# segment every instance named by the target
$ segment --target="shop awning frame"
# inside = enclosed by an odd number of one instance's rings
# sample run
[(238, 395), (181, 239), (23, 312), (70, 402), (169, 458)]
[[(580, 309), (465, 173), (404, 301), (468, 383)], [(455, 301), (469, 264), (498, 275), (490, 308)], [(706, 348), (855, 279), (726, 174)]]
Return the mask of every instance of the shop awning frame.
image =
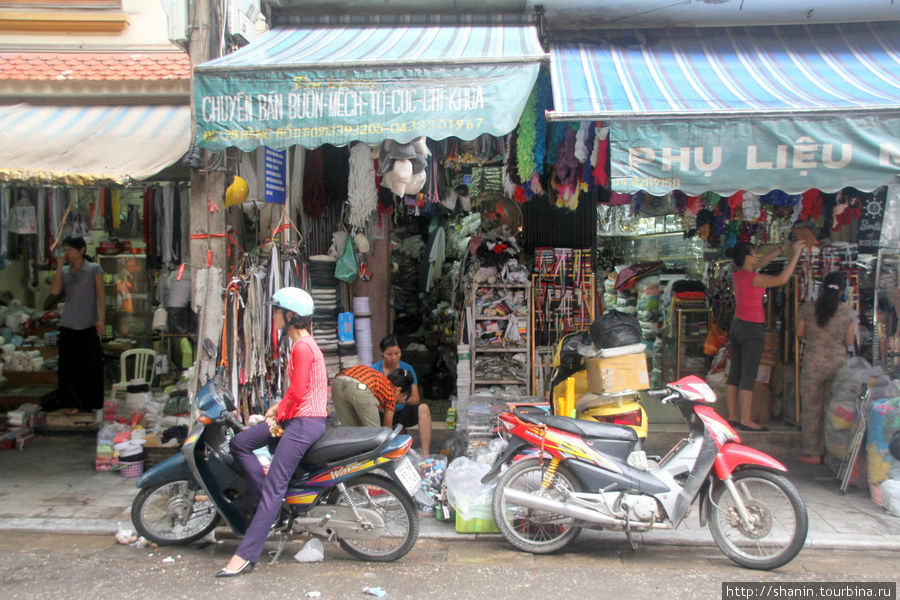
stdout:
[(0, 182), (14, 182), (79, 186), (104, 185), (124, 185), (151, 177), (180, 160), (189, 148), (191, 140), (191, 113), (189, 105), (124, 105), (102, 106), (72, 105), (59, 106), (21, 104), (0, 107), (0, 129), (4, 135), (4, 142), (0, 147)]
[(728, 119), (743, 116), (822, 116), (855, 114), (900, 113), (900, 25), (897, 21), (806, 26), (802, 25), (755, 27), (690, 28), (606, 31), (588, 43), (554, 43), (550, 49), (554, 110), (547, 116), (552, 120), (610, 120)]
[(195, 97), (198, 145), (217, 152), (233, 146), (247, 152), (263, 145), (277, 150), (296, 145), (312, 148), (325, 144), (343, 145), (355, 141), (374, 143), (390, 138), (404, 143), (422, 135), (436, 139), (454, 136), (470, 140), (484, 133), (503, 135), (515, 128), (541, 66), (548, 58), (540, 43), (534, 24), (470, 25), (466, 24), (442, 25), (395, 24), (390, 26), (346, 25), (327, 27), (294, 27), (273, 29), (239, 51), (195, 67)]

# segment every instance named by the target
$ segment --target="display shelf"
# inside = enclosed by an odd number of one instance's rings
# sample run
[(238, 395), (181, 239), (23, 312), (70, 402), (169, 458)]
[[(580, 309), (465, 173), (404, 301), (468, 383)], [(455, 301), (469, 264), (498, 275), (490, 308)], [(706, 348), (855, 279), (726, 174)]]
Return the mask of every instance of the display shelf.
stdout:
[(529, 350), (527, 347), (522, 346), (518, 347), (497, 348), (483, 347), (477, 347), (477, 351), (480, 353), (486, 352), (489, 353), (520, 353), (525, 352)]
[[(709, 312), (707, 308), (693, 307), (675, 307), (674, 312), (675, 326), (674, 335), (667, 340), (668, 350), (663, 352), (662, 359), (663, 363), (662, 370), (664, 378), (669, 382), (691, 374), (705, 376), (706, 370), (706, 362), (703, 348), (706, 338), (706, 332), (708, 325)], [(688, 357), (695, 366), (688, 366)], [(700, 357), (704, 358), (700, 367)]]
[[(470, 393), (474, 394), (479, 387), (495, 385), (526, 385), (530, 393), (530, 375), (532, 335), (531, 322), (531, 292), (529, 283), (498, 283), (473, 285), (469, 292), (470, 315), (469, 342), (471, 361)], [(506, 346), (507, 330), (515, 320), (519, 321), (516, 330), (520, 340)], [(507, 377), (487, 378), (480, 373), (493, 362), (492, 368), (502, 372), (496, 373)], [(515, 363), (511, 355), (524, 354), (526, 359), (522, 364)], [(521, 373), (511, 377), (517, 370)], [(478, 342), (492, 340), (486, 344)]]

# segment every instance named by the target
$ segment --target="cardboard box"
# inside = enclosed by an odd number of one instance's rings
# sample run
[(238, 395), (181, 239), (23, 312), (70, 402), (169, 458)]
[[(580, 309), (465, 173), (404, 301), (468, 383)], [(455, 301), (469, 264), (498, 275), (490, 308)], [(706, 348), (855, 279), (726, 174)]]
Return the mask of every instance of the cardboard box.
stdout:
[(596, 394), (609, 393), (615, 393), (630, 390), (644, 390), (650, 388), (646, 357), (644, 353), (635, 353), (615, 357), (586, 359), (589, 391)]

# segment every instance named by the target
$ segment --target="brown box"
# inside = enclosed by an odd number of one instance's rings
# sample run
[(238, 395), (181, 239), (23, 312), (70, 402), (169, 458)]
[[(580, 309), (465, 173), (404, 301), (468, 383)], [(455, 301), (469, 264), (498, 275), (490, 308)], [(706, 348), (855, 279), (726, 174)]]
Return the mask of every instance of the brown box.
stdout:
[(589, 391), (596, 394), (621, 392), (628, 390), (640, 390), (649, 389), (649, 378), (645, 353), (634, 353), (615, 357), (605, 358), (590, 358), (585, 360), (587, 370)]
[(58, 385), (58, 373), (53, 371), (11, 371), (5, 370), (4, 375), (8, 380), (11, 387), (34, 385)]
[(54, 358), (58, 357), (58, 347), (54, 346), (40, 346), (36, 348), (40, 353), (41, 357), (45, 359)]
[(771, 420), (771, 406), (772, 396), (770, 388), (767, 383), (761, 383), (757, 381), (754, 388), (751, 415), (752, 420), (757, 423), (764, 423)]

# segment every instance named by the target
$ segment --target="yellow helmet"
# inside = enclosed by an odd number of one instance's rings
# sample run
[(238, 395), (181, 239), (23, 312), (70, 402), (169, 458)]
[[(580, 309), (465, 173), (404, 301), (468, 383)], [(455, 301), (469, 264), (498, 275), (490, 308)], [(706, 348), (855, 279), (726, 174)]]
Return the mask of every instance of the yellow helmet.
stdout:
[(228, 186), (225, 195), (225, 206), (228, 207), (244, 202), (247, 198), (249, 194), (249, 187), (247, 181), (241, 177), (236, 175), (232, 184)]

